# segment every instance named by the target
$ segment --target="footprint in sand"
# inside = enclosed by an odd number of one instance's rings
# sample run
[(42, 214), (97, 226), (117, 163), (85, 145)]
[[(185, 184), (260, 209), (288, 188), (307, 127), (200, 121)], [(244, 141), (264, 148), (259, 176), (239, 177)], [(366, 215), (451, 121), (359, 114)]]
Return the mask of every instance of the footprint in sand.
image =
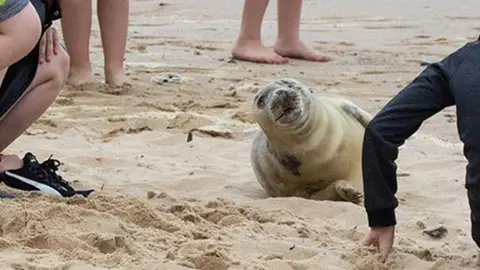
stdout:
[(430, 142), (440, 147), (454, 149), (459, 149), (463, 146), (462, 145), (461, 143), (453, 143), (443, 140), (438, 137), (431, 135), (427, 134), (423, 134), (419, 133), (412, 136), (410, 140), (425, 140)]
[(391, 29), (412, 29), (419, 28), (419, 26), (409, 25), (405, 25), (398, 24), (394, 25), (375, 25), (365, 26), (362, 28), (372, 30)]

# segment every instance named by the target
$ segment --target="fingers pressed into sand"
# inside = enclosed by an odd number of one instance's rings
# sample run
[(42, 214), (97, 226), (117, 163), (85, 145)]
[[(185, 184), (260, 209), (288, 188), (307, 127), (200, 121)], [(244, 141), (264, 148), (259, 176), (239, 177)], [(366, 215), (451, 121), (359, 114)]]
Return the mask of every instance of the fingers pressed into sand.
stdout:
[(367, 234), (363, 240), (362, 243), (362, 245), (367, 246), (369, 246), (373, 244), (374, 237), (371, 236), (371, 234)]
[(395, 229), (394, 226), (390, 226), (386, 227), (371, 228), (362, 243), (362, 244), (366, 246), (372, 245), (376, 247), (379, 252), (378, 256), (380, 261), (385, 262), (389, 254), (392, 250), (393, 246)]
[(381, 262), (385, 262), (386, 261), (391, 250), (391, 249), (388, 245), (388, 243), (382, 243), (382, 238), (380, 238), (378, 244), (378, 248), (380, 252), (380, 260)]
[(369, 233), (362, 242), (362, 245), (366, 246), (370, 246), (372, 245), (380, 252), (379, 254), (379, 258), (381, 262), (385, 262), (388, 256), (389, 250), (389, 249), (381, 245), (379, 237), (375, 234)]

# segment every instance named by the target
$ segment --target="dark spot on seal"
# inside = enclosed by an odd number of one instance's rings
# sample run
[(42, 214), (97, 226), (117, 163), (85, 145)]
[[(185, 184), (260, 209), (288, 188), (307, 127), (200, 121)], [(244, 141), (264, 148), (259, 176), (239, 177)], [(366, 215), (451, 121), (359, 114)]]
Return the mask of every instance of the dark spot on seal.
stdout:
[(301, 161), (294, 156), (287, 154), (288, 155), (281, 156), (279, 159), (280, 162), (286, 170), (290, 172), (294, 175), (296, 176), (300, 176), (299, 168), (302, 164)]
[(278, 81), (281, 85), (285, 86), (290, 89), (293, 90), (295, 90), (301, 92), (302, 88), (301, 86), (293, 82), (286, 79), (282, 79)]
[(288, 87), (289, 88), (293, 88), (293, 85), (289, 80), (285, 79), (281, 79), (279, 80), (280, 84), (281, 84)]
[(299, 168), (302, 164), (300, 160), (294, 156), (289, 154), (281, 155), (277, 154), (271, 147), (269, 143), (267, 141), (266, 145), (268, 152), (272, 155), (276, 157), (285, 169), (291, 173), (296, 176), (300, 176)]

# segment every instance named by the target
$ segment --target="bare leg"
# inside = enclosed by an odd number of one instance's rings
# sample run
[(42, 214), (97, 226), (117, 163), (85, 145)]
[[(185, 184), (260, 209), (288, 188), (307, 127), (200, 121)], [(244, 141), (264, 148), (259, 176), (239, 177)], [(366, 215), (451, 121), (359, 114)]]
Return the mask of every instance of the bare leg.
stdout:
[(323, 55), (319, 52), (305, 45), (300, 39), (299, 34), (302, 0), (278, 0), (278, 36), (275, 48), (276, 53), (285, 57), (302, 59), (311, 61), (326, 62), (331, 60), (331, 58)]
[(95, 81), (92, 71), (89, 54), (90, 34), (91, 30), (92, 4), (91, 0), (64, 0), (60, 2), (62, 10), (62, 18), (61, 20), (63, 36), (68, 53), (70, 56), (71, 62), (70, 71), (68, 79), (68, 83), (74, 85), (78, 85)]
[[(46, 62), (39, 65), (36, 76), (26, 91), (26, 93), (19, 101), (0, 121), (0, 151), (2, 151), (15, 140), (43, 114), (53, 102), (65, 84), (68, 74), (68, 69), (70, 64), (68, 55), (63, 49), (59, 49), (59, 53), (51, 58), (50, 62)], [(16, 169), (14, 168), (4, 168), (0, 162), (0, 169)], [(6, 161), (7, 159), (1, 159)], [(9, 156), (4, 157), (8, 158)]]
[[(23, 165), (23, 161), (19, 156), (15, 155), (3, 155), (1, 156), (0, 165), (0, 173), (2, 173), (8, 170), (15, 170), (21, 168)], [(1, 195), (1, 190), (0, 193)]]
[(262, 63), (276, 64), (287, 63), (288, 60), (275, 53), (274, 50), (263, 45), (261, 39), (261, 27), (264, 15), (269, 2), (269, 0), (245, 0), (242, 17), (241, 28), (239, 35), (232, 51), (232, 56), (241, 60)]
[[(31, 51), (37, 43), (41, 35), (41, 25), (35, 9), (30, 2), (26, 7), (9, 18), (0, 22), (0, 47), (2, 47), (6, 53), (0, 55), (0, 84), (2, 82), (8, 67), (18, 61)], [(0, 160), (0, 173), (10, 168), (20, 168), (22, 165), (22, 161), (18, 156), (12, 155), (3, 155)], [(5, 194), (0, 191), (0, 197), (4, 198)], [(0, 125), (0, 131), (5, 131), (3, 126)], [(17, 31), (20, 27), (23, 31)], [(1, 148), (0, 153), (2, 152), (3, 148)]]
[(129, 9), (129, 0), (98, 0), (97, 4), (98, 8), (98, 15), (105, 60), (105, 82), (110, 85), (117, 86), (121, 86), (125, 80), (124, 61), (128, 31)]
[(362, 192), (361, 192), (344, 180), (339, 180), (334, 182), (322, 190), (314, 192), (310, 194), (310, 199), (317, 200), (343, 201), (351, 202), (356, 204), (360, 203), (362, 196)]
[[(0, 54), (0, 70), (4, 70), (9, 66), (18, 61), (26, 55), (33, 49), (41, 35), (41, 26), (39, 18), (32, 4), (30, 2), (23, 10), (5, 20), (0, 22), (0, 46), (4, 53)], [(10, 4), (14, 6), (17, 4)]]

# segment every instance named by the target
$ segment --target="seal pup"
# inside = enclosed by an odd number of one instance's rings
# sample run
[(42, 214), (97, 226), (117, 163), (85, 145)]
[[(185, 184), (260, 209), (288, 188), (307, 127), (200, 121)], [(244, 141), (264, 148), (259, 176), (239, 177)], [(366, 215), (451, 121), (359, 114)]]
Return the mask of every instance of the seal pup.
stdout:
[(251, 161), (256, 178), (260, 184), (270, 196), (275, 197), (294, 196), (317, 200), (346, 201), (358, 204), (362, 199), (363, 182), (362, 176), (361, 159), (364, 131), (372, 116), (349, 100), (339, 97), (327, 96), (315, 94), (309, 87), (292, 78), (283, 78), (274, 81), (259, 90), (253, 101), (253, 112), (260, 129), (254, 137), (251, 150)]

